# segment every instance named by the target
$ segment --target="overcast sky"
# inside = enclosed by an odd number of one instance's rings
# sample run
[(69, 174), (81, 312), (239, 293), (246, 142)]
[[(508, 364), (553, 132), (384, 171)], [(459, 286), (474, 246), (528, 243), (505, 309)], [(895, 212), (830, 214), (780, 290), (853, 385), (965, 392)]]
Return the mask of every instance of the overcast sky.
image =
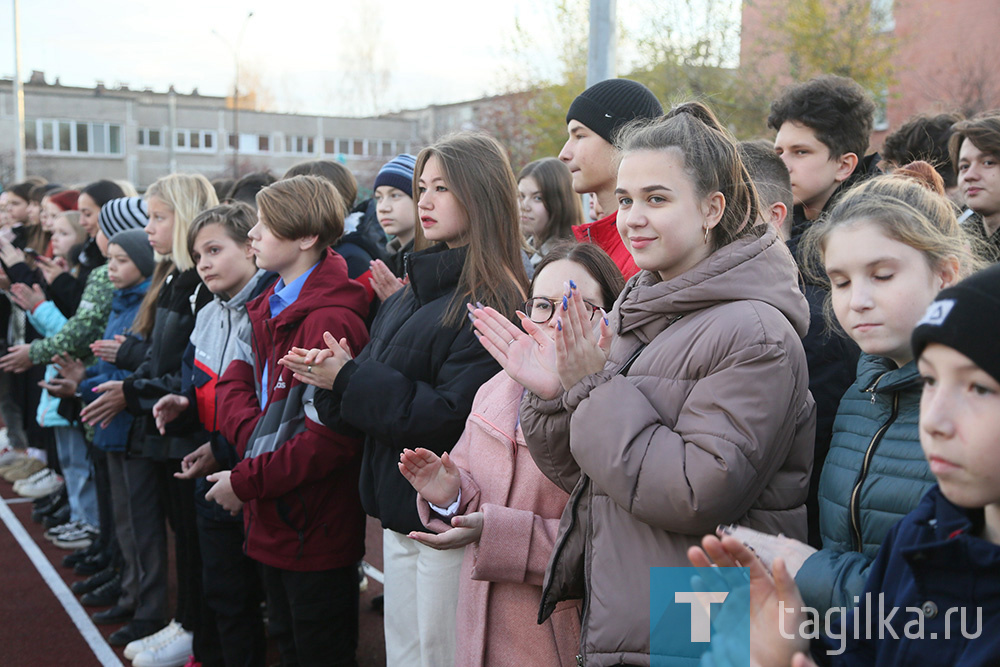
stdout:
[[(471, 99), (498, 91), (510, 66), (508, 47), (517, 18), (540, 33), (539, 68), (551, 68), (552, 57), (545, 53), (543, 0), (502, 0), (496, 4), (475, 0), (291, 0), (262, 2), (249, 0), (101, 0), (81, 4), (77, 0), (20, 0), (22, 77), (26, 79), (32, 70), (43, 70), (50, 84), (57, 76), (64, 85), (93, 86), (99, 80), (110, 86), (124, 82), (134, 89), (149, 87), (162, 92), (171, 84), (185, 94), (196, 86), (203, 95), (226, 95), (231, 91), (234, 77), (233, 51), (213, 30), (234, 45), (247, 12), (252, 11), (240, 49), (240, 62), (259, 75), (282, 111), (306, 113), (352, 113), (344, 99), (358, 90), (344, 72), (368, 47), (376, 63), (391, 71), (387, 85), (379, 86), (378, 103), (384, 110)], [(0, 78), (14, 75), (12, 0), (0, 0)]]

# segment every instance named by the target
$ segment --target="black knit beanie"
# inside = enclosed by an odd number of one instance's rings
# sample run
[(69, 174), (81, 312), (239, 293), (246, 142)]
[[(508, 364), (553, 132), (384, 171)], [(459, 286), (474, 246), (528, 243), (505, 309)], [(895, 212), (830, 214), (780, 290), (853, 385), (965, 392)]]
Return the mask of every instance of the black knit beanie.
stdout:
[(149, 242), (149, 237), (142, 228), (119, 231), (109, 239), (109, 244), (115, 244), (123, 249), (144, 277), (151, 276), (155, 268), (155, 259), (152, 247)]
[(993, 265), (940, 292), (914, 330), (912, 337), (913, 356), (917, 359), (929, 343), (938, 343), (954, 349), (970, 359), (1000, 383), (1000, 286), (1000, 265)]
[(588, 88), (573, 101), (566, 116), (566, 123), (575, 119), (613, 145), (616, 132), (624, 125), (635, 118), (655, 118), (663, 115), (662, 106), (650, 90), (642, 84), (628, 79), (610, 79), (599, 82)]

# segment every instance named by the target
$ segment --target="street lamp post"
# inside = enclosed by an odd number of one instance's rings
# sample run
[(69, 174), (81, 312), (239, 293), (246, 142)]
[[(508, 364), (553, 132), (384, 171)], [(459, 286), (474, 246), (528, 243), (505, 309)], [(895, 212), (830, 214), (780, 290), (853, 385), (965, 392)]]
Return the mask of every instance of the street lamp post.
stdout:
[(239, 53), (243, 38), (248, 23), (254, 12), (250, 10), (244, 20), (236, 42), (235, 48), (219, 33), (213, 29), (212, 33), (217, 37), (229, 48), (233, 55), (235, 67), (235, 73), (233, 103), (233, 133), (235, 137), (235, 141), (233, 147), (232, 170), (234, 179), (239, 179), (239, 145), (240, 141), (239, 126)]

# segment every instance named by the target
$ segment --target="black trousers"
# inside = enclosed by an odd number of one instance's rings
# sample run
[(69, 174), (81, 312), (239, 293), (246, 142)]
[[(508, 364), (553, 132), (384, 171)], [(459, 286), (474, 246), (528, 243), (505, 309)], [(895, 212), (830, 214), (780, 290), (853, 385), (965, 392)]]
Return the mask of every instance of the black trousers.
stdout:
[(270, 636), (278, 643), (282, 667), (332, 666), (357, 667), (356, 654), (358, 639), (359, 587), (356, 563), (342, 568), (312, 572), (299, 572), (280, 569), (261, 564), (261, 575), (267, 598)]
[(92, 445), (87, 445), (92, 460), (98, 505), (100, 535), (98, 539), (90, 549), (91, 553), (105, 553), (114, 560), (120, 558), (118, 545), (115, 533), (115, 524), (113, 512), (111, 483), (107, 456), (106, 452)]
[(243, 521), (216, 521), (199, 513), (196, 518), (202, 558), (204, 599), (209, 611), (206, 616), (214, 616), (217, 639), (213, 644), (219, 648), (214, 656), (210, 647), (205, 647), (198, 657), (205, 667), (215, 667), (218, 663), (230, 667), (263, 667), (266, 659), (266, 640), (261, 610), (262, 593), (258, 564), (243, 553)]

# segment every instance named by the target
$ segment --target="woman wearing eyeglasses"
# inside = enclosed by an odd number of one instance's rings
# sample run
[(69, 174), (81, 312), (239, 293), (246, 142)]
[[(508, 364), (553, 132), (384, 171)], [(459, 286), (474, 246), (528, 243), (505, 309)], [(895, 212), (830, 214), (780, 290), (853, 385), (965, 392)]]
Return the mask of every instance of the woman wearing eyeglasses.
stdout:
[[(518, 664), (574, 665), (579, 643), (579, 603), (566, 601), (542, 626), (536, 623), (542, 580), (568, 494), (543, 476), (527, 450), (517, 414), (525, 389), (503, 371), (479, 388), (463, 435), (450, 454), (439, 457), (427, 449), (404, 450), (399, 469), (419, 493), (417, 501), (421, 518), (431, 533), (410, 532), (410, 537), (438, 549), (466, 548), (459, 588), (456, 666)], [(565, 244), (556, 245), (538, 265), (523, 312), (534, 322), (554, 335), (557, 318), (553, 316), (568, 283), (578, 286), (592, 325), (596, 327), (623, 288), (623, 278), (611, 259), (598, 246)]]

